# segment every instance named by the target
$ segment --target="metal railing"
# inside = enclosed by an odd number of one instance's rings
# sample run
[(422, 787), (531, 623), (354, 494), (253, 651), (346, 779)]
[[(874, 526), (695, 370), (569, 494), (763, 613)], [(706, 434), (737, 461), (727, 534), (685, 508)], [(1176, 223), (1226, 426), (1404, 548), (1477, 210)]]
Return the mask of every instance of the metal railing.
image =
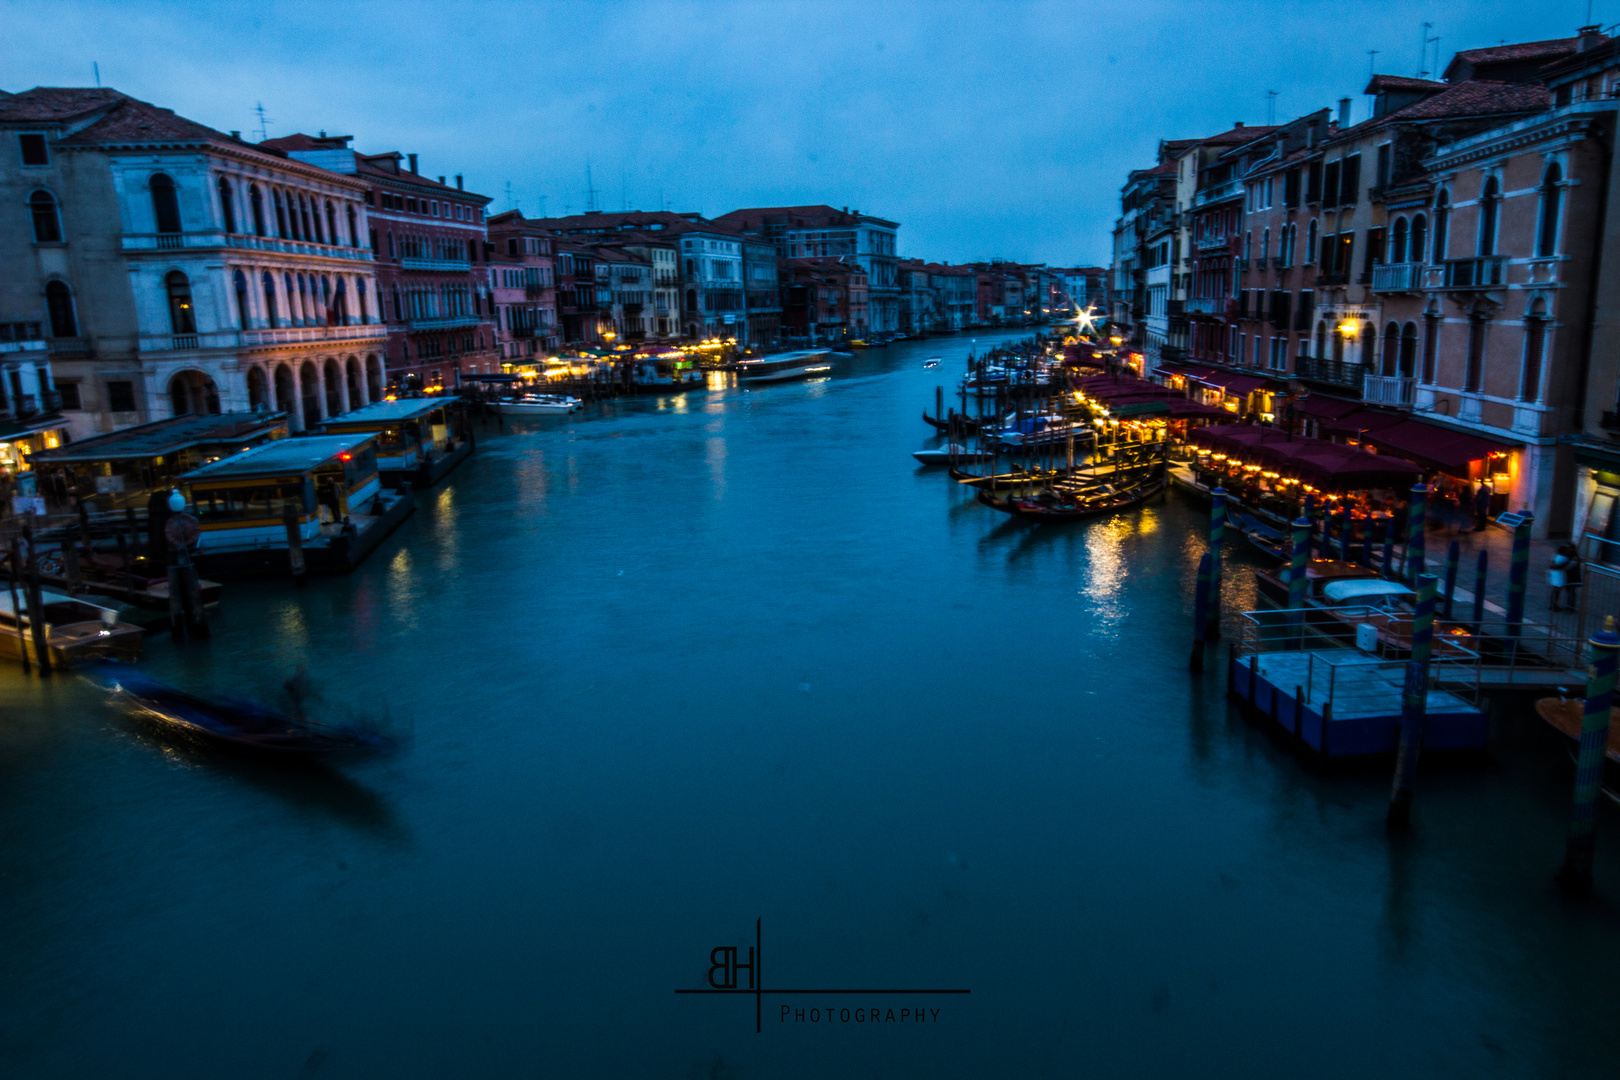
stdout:
[(1445, 272), (1442, 287), (1449, 289), (1473, 289), (1505, 286), (1507, 260), (1506, 256), (1486, 256), (1476, 258), (1447, 260), (1444, 267)]
[(1295, 373), (1296, 377), (1353, 389), (1360, 393), (1366, 370), (1362, 365), (1333, 360), (1301, 356), (1296, 359)]
[(1372, 271), (1371, 289), (1375, 292), (1409, 292), (1420, 288), (1422, 263), (1400, 263), (1375, 266)]
[(1390, 376), (1380, 376), (1368, 374), (1364, 377), (1362, 397), (1367, 403), (1400, 406), (1410, 406), (1414, 404), (1416, 380), (1410, 377)]

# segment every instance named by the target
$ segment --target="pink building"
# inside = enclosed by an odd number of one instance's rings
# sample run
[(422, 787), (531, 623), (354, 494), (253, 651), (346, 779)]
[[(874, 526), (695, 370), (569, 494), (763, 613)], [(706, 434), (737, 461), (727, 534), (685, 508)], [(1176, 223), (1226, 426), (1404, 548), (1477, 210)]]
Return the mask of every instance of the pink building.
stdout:
[(554, 236), (549, 231), (524, 219), (520, 211), (512, 210), (488, 219), (490, 246), (489, 285), (493, 297), (498, 348), (501, 360), (507, 363), (522, 362), (558, 347), (558, 331)]

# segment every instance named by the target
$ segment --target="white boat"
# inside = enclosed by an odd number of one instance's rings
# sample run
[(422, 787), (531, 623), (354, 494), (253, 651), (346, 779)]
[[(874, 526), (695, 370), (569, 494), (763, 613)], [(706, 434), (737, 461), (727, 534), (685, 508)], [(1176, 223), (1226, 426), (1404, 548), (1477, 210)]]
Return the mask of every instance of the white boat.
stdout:
[(971, 450), (958, 444), (943, 448), (927, 449), (916, 451), (912, 456), (923, 465), (948, 465), (958, 462), (976, 462), (993, 460), (996, 455), (987, 451)]
[(567, 395), (528, 394), (510, 399), (503, 399), (497, 402), (498, 411), (505, 415), (521, 415), (563, 413), (569, 413), (581, 407), (582, 403), (579, 399)]
[(930, 369), (937, 368), (941, 363), (941, 359), (936, 357), (925, 360), (921, 366), (925, 369)]
[(755, 359), (739, 361), (735, 366), (739, 382), (775, 382), (826, 375), (831, 371), (830, 353), (825, 350), (800, 350)]
[[(53, 591), (42, 590), (40, 595), (46, 644), (52, 664), (60, 667), (107, 657), (129, 661), (137, 659), (141, 650), (143, 632), (141, 628), (121, 621), (114, 609)], [(20, 596), (21, 616), (13, 607), (10, 591), (0, 589), (0, 656), (19, 659), (26, 655), (34, 664), (39, 661), (27, 600)]]

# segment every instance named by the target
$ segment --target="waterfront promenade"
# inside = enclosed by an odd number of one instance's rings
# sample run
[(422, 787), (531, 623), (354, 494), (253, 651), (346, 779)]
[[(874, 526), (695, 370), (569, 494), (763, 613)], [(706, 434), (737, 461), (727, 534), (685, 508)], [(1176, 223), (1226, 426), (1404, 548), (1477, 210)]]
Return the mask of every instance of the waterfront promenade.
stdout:
[[(1423, 772), (1413, 835), (1392, 842), (1383, 828), (1388, 768), (1318, 776), (1228, 705), (1218, 668), (1187, 676), (1192, 581), (1209, 511), (1174, 493), (1133, 513), (1068, 527), (1032, 527), (990, 510), (909, 453), (934, 441), (917, 412), (962, 371), (970, 334), (870, 351), (838, 363), (827, 381), (600, 403), (579, 414), (479, 431), (478, 448), (354, 574), (294, 589), (281, 579), (234, 584), (208, 643), (151, 642), (151, 673), (197, 689), (270, 696), (301, 665), (332, 715), (375, 716), (409, 741), (401, 756), (354, 767), (289, 772), (177, 749), (112, 715), (80, 679), (0, 681), (0, 1075), (32, 1077), (858, 1076), (1611, 1077), (1620, 1046), (1607, 974), (1620, 959), (1620, 820), (1601, 809), (1595, 903), (1567, 904), (1553, 887), (1570, 797), (1566, 750), (1527, 709), (1494, 714), (1492, 761)], [(768, 999), (758, 1035), (752, 999), (674, 994), (703, 984), (716, 946), (753, 946), (758, 918), (772, 987), (968, 987), (926, 1023), (799, 1022)], [(1232, 609), (1254, 607), (1250, 555), (1233, 548)]]

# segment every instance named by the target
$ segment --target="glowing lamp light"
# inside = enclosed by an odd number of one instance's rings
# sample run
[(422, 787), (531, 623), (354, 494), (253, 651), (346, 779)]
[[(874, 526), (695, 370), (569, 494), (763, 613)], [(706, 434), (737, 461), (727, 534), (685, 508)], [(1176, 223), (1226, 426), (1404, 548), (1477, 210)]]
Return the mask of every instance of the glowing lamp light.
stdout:
[(339, 454), (339, 460), (346, 462), (352, 460), (352, 456), (349, 452), (344, 452)]
[(1359, 325), (1356, 320), (1347, 318), (1339, 323), (1336, 328), (1341, 335), (1347, 338), (1354, 337), (1359, 329)]

